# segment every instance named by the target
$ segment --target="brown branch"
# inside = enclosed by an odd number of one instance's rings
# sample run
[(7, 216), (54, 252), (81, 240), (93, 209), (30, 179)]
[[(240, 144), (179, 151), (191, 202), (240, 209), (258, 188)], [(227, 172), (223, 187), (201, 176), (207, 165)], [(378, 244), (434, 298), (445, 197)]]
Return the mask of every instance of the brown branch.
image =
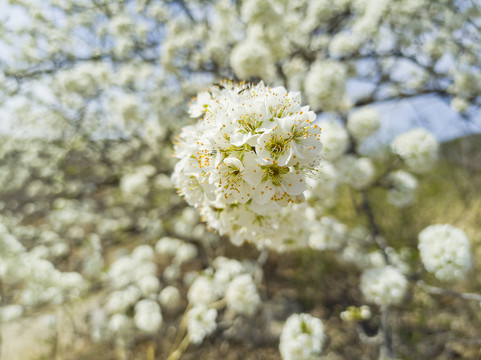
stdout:
[(381, 307), (381, 321), (380, 330), (379, 330), (381, 334), (382, 340), (379, 360), (391, 359), (395, 359), (392, 348), (392, 339), (388, 321), (389, 313), (389, 307)]
[(474, 293), (463, 293), (438, 287), (427, 285), (423, 280), (417, 280), (416, 285), (423, 289), (426, 292), (431, 295), (436, 295), (456, 297), (461, 299), (468, 300), (481, 301), (481, 295)]
[(390, 264), (389, 256), (386, 250), (388, 246), (386, 242), (381, 235), (378, 225), (376, 223), (372, 207), (371, 206), (369, 197), (366, 190), (362, 190), (361, 193), (362, 199), (361, 208), (366, 214), (373, 239), (381, 251), (384, 258), (387, 264)]

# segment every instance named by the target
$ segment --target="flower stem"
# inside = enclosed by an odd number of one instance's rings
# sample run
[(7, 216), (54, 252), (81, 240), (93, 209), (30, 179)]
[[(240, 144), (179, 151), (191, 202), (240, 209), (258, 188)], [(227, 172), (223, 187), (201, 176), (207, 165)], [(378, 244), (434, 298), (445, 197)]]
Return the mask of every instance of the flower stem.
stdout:
[(188, 347), (190, 343), (189, 335), (187, 333), (177, 348), (171, 353), (167, 359), (168, 360), (178, 360)]
[(427, 285), (424, 281), (420, 280), (416, 282), (416, 284), (429, 294), (432, 295), (444, 295), (461, 298), (466, 300), (470, 300), (481, 301), (481, 296), (480, 294), (472, 293), (463, 293), (445, 289), (438, 287)]

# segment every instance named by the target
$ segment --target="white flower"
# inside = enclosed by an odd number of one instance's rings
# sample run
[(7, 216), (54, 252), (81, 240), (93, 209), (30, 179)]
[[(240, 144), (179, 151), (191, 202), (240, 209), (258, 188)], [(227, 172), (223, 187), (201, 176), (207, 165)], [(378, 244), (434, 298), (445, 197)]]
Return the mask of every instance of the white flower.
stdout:
[(137, 282), (138, 287), (143, 296), (147, 296), (158, 292), (160, 288), (160, 282), (158, 278), (156, 276), (148, 274), (148, 275), (141, 277)]
[(148, 262), (153, 260), (154, 258), (154, 253), (152, 247), (151, 247), (147, 245), (141, 245), (136, 247), (133, 251), (131, 255), (134, 260), (141, 262)]
[(427, 271), (432, 272), (439, 280), (448, 281), (463, 279), (472, 266), (470, 247), (469, 241), (465, 233), (461, 230), (449, 224), (442, 225), (438, 224), (429, 226), (420, 232), (418, 245), (423, 263)]
[(272, 128), (267, 130), (258, 137), (256, 150), (262, 164), (277, 164), (281, 166), (294, 165), (300, 161), (295, 159), (302, 159), (306, 162), (312, 161), (317, 164), (322, 146), (319, 140), (321, 136), (319, 125), (310, 125), (315, 121), (316, 117), (314, 113), (309, 111), (307, 107), (302, 107), (300, 113), (293, 116), (283, 116), (282, 121), (278, 120), (274, 120)]
[(324, 333), (323, 324), (321, 320), (313, 317), (308, 314), (294, 314), (289, 317), (284, 325), (280, 338), (279, 349), (283, 360), (309, 360), (320, 359), (320, 357), (326, 337)]
[(107, 328), (111, 333), (117, 336), (119, 336), (126, 335), (131, 329), (131, 320), (124, 314), (114, 314), (110, 319), (108, 323)]
[(175, 144), (175, 155), (178, 159), (172, 179), (179, 191), (191, 205), (200, 209), (201, 214), (211, 228), (222, 234), (229, 234), (233, 243), (240, 244), (245, 240), (253, 241), (260, 247), (268, 241), (265, 225), (278, 227), (279, 218), (276, 212), (280, 209), (303, 201), (307, 174), (320, 163), (321, 141), (321, 128), (314, 123), (316, 116), (308, 107), (301, 105), (300, 92), (289, 92), (283, 87), (270, 88), (261, 83), (257, 85), (223, 83), (209, 89), (212, 99), (206, 106), (205, 115), (195, 125), (184, 127)]
[(175, 255), (173, 262), (178, 264), (182, 264), (187, 263), (191, 261), (197, 257), (198, 253), (197, 248), (195, 245), (187, 243), (182, 243), (178, 248)]
[(372, 302), (380, 306), (383, 306), (399, 304), (402, 300), (407, 290), (408, 282), (405, 276), (396, 268), (392, 266), (386, 266), (384, 267), (372, 268), (364, 271), (361, 277), (360, 287), (364, 297), (367, 301)]
[(380, 126), (380, 122), (379, 113), (374, 108), (370, 107), (364, 107), (353, 112), (349, 115), (347, 123), (347, 128), (354, 138), (361, 140), (367, 138), (373, 134)]
[(198, 94), (196, 98), (192, 99), (191, 103), (189, 105), (189, 115), (194, 118), (200, 117), (200, 116), (204, 114), (211, 103), (212, 102), (212, 98), (211, 94), (207, 91), (203, 91)]
[(196, 344), (201, 344), (205, 338), (214, 332), (217, 326), (216, 322), (217, 312), (215, 309), (210, 309), (203, 305), (197, 305), (187, 312), (187, 322), (188, 332), (189, 338), (191, 343)]
[(251, 317), (254, 314), (261, 302), (256, 286), (250, 274), (243, 274), (237, 276), (231, 281), (227, 287), (225, 297), (227, 308), (238, 314), (243, 314)]
[(416, 173), (425, 173), (431, 169), (438, 157), (439, 144), (435, 137), (431, 133), (424, 129), (420, 128), (416, 128), (397, 136), (393, 141), (391, 145), (393, 152), (398, 155), (403, 159), (410, 170)]
[(138, 329), (148, 333), (154, 333), (159, 329), (162, 324), (162, 315), (160, 310), (160, 306), (154, 301), (145, 299), (138, 302), (135, 307), (134, 312), (135, 310), (134, 321), (135, 325)]
[(451, 101), (451, 103), (450, 105), (452, 109), (458, 112), (462, 113), (466, 111), (469, 107), (469, 102), (462, 98), (458, 97), (454, 97)]
[(196, 278), (190, 287), (187, 296), (190, 304), (197, 305), (201, 304), (208, 305), (216, 300), (214, 285), (213, 280), (207, 276), (201, 275)]
[(412, 203), (418, 184), (416, 178), (407, 172), (402, 170), (398, 170), (389, 174), (389, 179), (392, 183), (393, 188), (389, 189), (387, 196), (387, 200), (392, 204), (398, 207), (403, 207), (408, 205)]
[(237, 201), (242, 204), (246, 203), (252, 196), (254, 187), (261, 181), (262, 175), (261, 169), (257, 166), (258, 164), (255, 160), (255, 155), (247, 153), (243, 162), (234, 157), (226, 157), (216, 168), (216, 169), (210, 177), (209, 183), (210, 182), (222, 189), (223, 197), (226, 202), (232, 203)]
[(221, 297), (223, 296), (227, 287), (232, 280), (238, 275), (245, 272), (244, 266), (237, 260), (230, 259), (223, 257), (217, 257), (214, 261), (214, 265), (216, 269), (214, 276), (215, 290), (217, 295)]

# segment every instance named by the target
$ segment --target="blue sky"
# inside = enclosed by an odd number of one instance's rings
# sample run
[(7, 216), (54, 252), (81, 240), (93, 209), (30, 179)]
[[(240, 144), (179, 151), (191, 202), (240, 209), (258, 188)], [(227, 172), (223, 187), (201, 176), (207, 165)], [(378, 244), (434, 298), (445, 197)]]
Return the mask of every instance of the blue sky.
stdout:
[[(424, 127), (434, 133), (441, 141), (481, 132), (481, 112), (476, 113), (469, 122), (450, 109), (449, 104), (434, 96), (425, 96), (415, 99), (396, 101), (375, 105), (381, 114), (382, 126), (374, 136), (372, 141), (387, 143), (398, 134), (414, 127)], [(28, 19), (18, 8), (2, 2), (0, 6), (0, 20), (14, 26), (20, 26)], [(8, 132), (11, 128), (11, 123), (15, 120), (5, 106), (0, 106), (0, 132)], [(353, 80), (348, 86), (348, 92), (356, 97), (366, 90), (361, 84)], [(6, 48), (0, 40), (0, 61), (10, 62), (12, 57), (11, 49)], [(443, 65), (449, 66), (449, 61)]]

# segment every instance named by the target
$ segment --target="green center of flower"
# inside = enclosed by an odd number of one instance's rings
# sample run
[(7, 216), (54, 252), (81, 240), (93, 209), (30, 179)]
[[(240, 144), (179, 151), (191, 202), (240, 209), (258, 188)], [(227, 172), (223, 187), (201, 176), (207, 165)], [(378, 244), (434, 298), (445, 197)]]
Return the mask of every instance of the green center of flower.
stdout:
[(261, 126), (262, 122), (263, 121), (257, 120), (247, 116), (243, 116), (242, 118), (238, 120), (238, 122), (240, 126), (240, 132), (245, 134), (248, 133), (255, 134), (256, 130)]
[(226, 174), (226, 178), (228, 182), (228, 184), (237, 183), (241, 178), (241, 170), (233, 166), (229, 166), (229, 169)]
[(275, 164), (273, 165), (262, 166), (262, 167), (264, 174), (262, 180), (263, 181), (267, 181), (269, 178), (275, 186), (280, 186), (282, 181), (282, 177), (283, 175), (288, 173), (290, 168), (286, 167), (282, 167)]
[(273, 136), (270, 140), (271, 140), (266, 146), (267, 150), (269, 151), (273, 154), (278, 154), (276, 155), (283, 153), (286, 149), (286, 144), (289, 142), (281, 137), (277, 137)]

